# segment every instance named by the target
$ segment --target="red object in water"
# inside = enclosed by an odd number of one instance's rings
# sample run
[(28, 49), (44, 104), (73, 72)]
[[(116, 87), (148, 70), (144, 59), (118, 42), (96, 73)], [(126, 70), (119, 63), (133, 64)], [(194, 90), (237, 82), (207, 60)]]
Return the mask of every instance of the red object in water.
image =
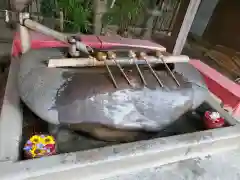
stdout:
[(221, 116), (217, 118), (213, 118), (211, 117), (212, 113), (215, 113), (211, 111), (206, 111), (204, 115), (204, 123), (207, 129), (211, 129), (220, 128), (224, 126), (225, 124), (225, 119), (222, 117)]

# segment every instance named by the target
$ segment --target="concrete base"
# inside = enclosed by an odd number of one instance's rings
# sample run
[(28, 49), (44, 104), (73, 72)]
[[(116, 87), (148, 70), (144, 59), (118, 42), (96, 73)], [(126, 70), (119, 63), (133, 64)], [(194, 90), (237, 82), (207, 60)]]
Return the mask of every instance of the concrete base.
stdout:
[(10, 66), (7, 83), (6, 85), (4, 98), (3, 101), (0, 117), (0, 161), (15, 161), (18, 159), (19, 153), (19, 144), (21, 139), (22, 133), (22, 118), (23, 120), (22, 112), (20, 108), (20, 101), (17, 88), (17, 78), (18, 74), (19, 62), (17, 58), (13, 58)]
[(240, 173), (240, 155), (239, 150), (228, 152), (223, 152), (201, 158), (200, 157), (192, 159), (185, 160), (180, 162), (152, 168), (142, 169), (142, 170), (120, 175), (121, 176), (116, 176), (109, 178), (103, 180), (122, 180), (120, 179), (129, 180), (133, 180), (137, 179), (146, 180), (231, 180), (239, 180), (240, 178), (239, 171)]
[[(232, 126), (224, 128), (211, 130), (168, 137), (119, 145), (72, 153), (68, 153), (39, 159), (18, 162), (19, 150), (19, 144), (22, 133), (22, 113), (20, 107), (17, 86), (17, 71), (19, 60), (13, 59), (11, 64), (0, 121), (0, 158), (1, 164), (0, 172), (2, 180), (7, 179), (16, 180), (27, 179), (43, 179), (47, 180), (54, 179), (87, 179), (102, 179), (114, 177), (122, 179), (136, 171), (144, 171), (153, 168), (153, 170), (162, 165), (171, 163), (187, 159), (201, 157), (218, 152), (238, 148), (240, 144), (240, 127), (237, 121), (231, 117), (225, 112), (210, 95), (208, 99), (208, 103), (220, 112), (228, 121)], [(144, 176), (140, 177), (136, 176), (129, 179), (144, 179)], [(122, 178), (121, 174), (126, 175)], [(148, 176), (151, 177), (151, 172)], [(192, 162), (190, 160), (186, 162)]]

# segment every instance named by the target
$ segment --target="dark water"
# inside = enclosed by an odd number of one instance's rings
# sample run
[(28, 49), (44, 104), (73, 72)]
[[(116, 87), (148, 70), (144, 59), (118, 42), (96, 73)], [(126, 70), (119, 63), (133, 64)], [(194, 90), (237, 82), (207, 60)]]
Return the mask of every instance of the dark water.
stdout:
[[(213, 110), (208, 104), (204, 103), (194, 111), (186, 113), (182, 116), (176, 121), (165, 129), (155, 134), (152, 138), (166, 137), (175, 135), (179, 135), (189, 133), (206, 130), (205, 129), (203, 121), (204, 112), (207, 110)], [(58, 147), (58, 153), (72, 152), (91, 149), (117, 144), (119, 143), (111, 143), (97, 140), (86, 135), (79, 133), (73, 132), (69, 130), (65, 129), (60, 129), (59, 132), (61, 131), (62, 134), (60, 138), (56, 136)], [(44, 121), (39, 118), (33, 113), (23, 104), (22, 104), (24, 116), (24, 123), (22, 140), (20, 149), (22, 149), (24, 144), (29, 137), (34, 134), (43, 133), (48, 133), (48, 123)], [(22, 153), (19, 160), (25, 160)], [(68, 136), (66, 141), (61, 140), (66, 138), (63, 136)], [(227, 123), (226, 126), (230, 126)]]

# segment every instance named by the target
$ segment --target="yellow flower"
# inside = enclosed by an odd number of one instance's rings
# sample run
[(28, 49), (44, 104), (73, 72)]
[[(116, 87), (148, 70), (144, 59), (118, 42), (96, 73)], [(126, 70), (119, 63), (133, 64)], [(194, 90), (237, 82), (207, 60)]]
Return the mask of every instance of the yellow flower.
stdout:
[(33, 158), (34, 157), (36, 156), (35, 150), (36, 152), (36, 145), (34, 144), (31, 149), (30, 152)]
[(35, 135), (31, 137), (30, 140), (33, 144), (35, 144), (40, 143), (41, 139), (39, 135)]
[(41, 156), (45, 155), (46, 151), (44, 150), (39, 150), (38, 155)]
[(42, 156), (46, 154), (46, 151), (42, 149), (39, 149), (34, 145), (32, 149), (31, 148), (30, 152), (33, 158), (35, 158), (37, 156)]
[(55, 140), (53, 136), (48, 135), (48, 137), (47, 135), (44, 139), (43, 137), (43, 143), (44, 145), (49, 144), (55, 144)]

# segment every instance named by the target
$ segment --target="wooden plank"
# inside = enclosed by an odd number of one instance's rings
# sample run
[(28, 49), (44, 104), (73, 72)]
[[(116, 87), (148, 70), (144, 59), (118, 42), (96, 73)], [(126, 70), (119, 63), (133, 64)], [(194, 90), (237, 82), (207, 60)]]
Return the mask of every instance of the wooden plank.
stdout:
[(177, 55), (181, 54), (182, 51), (186, 41), (186, 39), (190, 30), (192, 24), (197, 11), (201, 0), (191, 0), (190, 2), (186, 13), (179, 33), (173, 50), (173, 55)]
[[(233, 58), (234, 57), (228, 56), (228, 55), (221, 52), (213, 49), (213, 50), (208, 51), (208, 52), (204, 55), (209, 57), (213, 60), (221, 67), (225, 70), (229, 72), (234, 76), (240, 76), (240, 74), (239, 70), (240, 70), (238, 66), (235, 62)], [(237, 60), (236, 61), (237, 63)]]

